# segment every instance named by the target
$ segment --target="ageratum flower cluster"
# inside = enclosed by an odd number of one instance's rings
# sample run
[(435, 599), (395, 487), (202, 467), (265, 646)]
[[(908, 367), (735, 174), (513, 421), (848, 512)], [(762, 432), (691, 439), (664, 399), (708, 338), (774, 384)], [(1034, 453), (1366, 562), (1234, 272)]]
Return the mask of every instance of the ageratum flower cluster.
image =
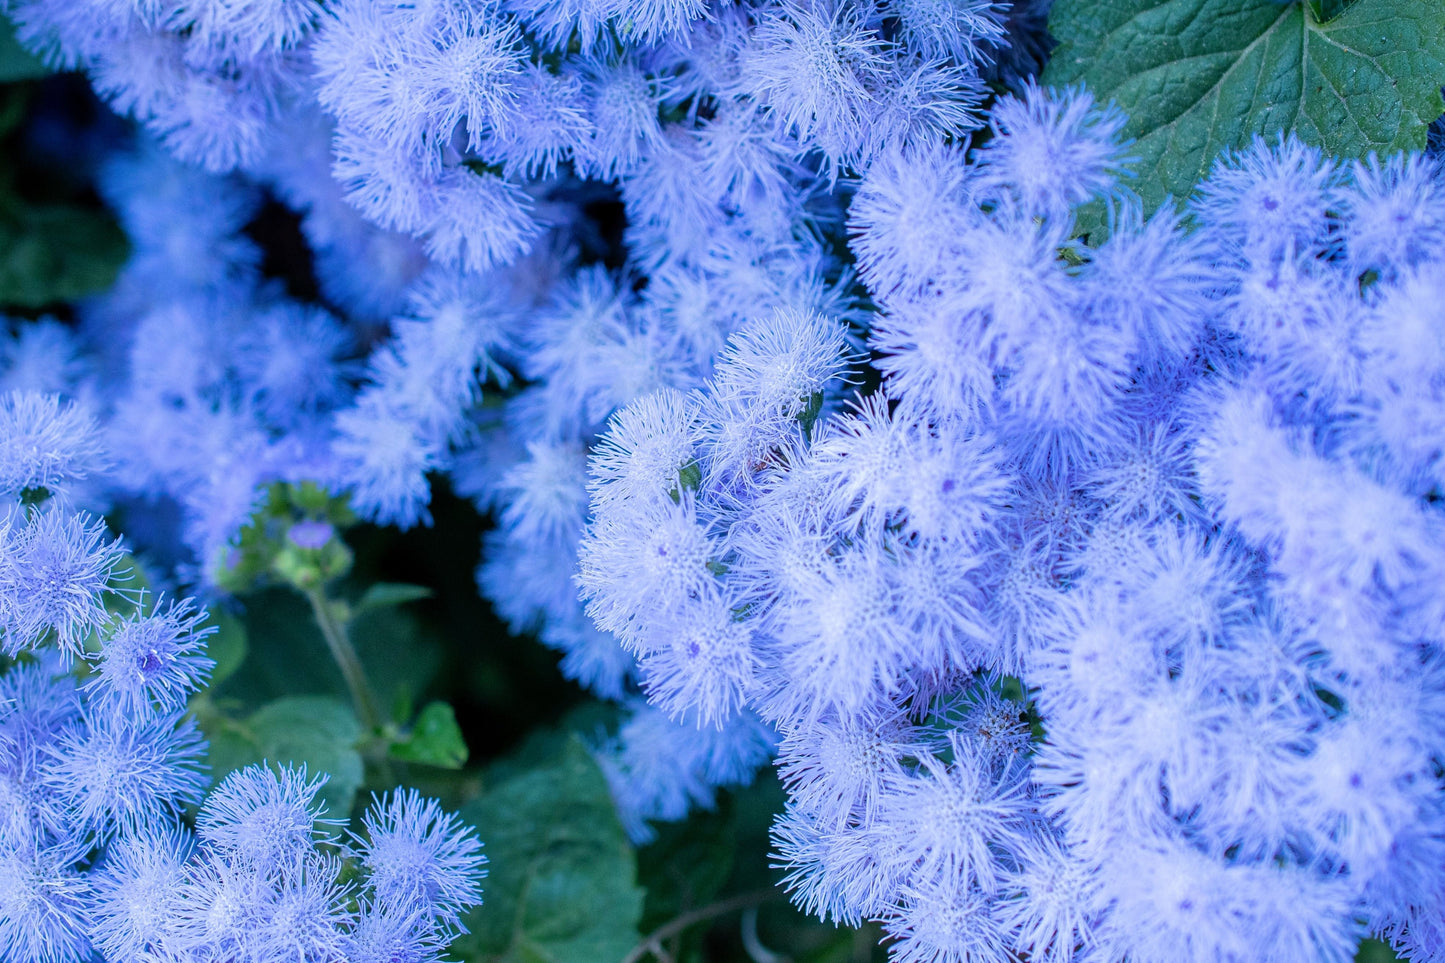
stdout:
[(186, 709), (187, 698), (203, 687), (213, 664), (205, 655), (206, 619), (190, 599), (169, 603), (126, 588), (125, 554), (99, 521), (71, 506), (98, 463), (97, 425), (83, 409), (31, 391), (0, 394), (0, 643), (5, 659), (0, 675), (0, 939), (5, 959), (23, 963), (249, 960), (295, 960), (373, 963), (434, 960), (461, 928), (460, 914), (480, 902), (481, 845), (459, 821), (413, 791), (378, 798), (362, 819), (362, 832), (342, 834), (346, 820), (326, 819), (316, 793), (327, 777), (299, 770), (250, 767), (232, 772), (208, 795), (204, 740)]
[[(963, 138), (981, 126), (988, 82), (1008, 83), (1037, 68), (1046, 3), (981, 0), (717, 4), (692, 1), (497, 3), (476, 0), (133, 3), (129, 0), (8, 0), (19, 39), (53, 65), (85, 69), (100, 94), (141, 123), (144, 134), (119, 143), (81, 134), (62, 153), (93, 158), (96, 184), (130, 236), (133, 254), (113, 290), (78, 307), (79, 325), (15, 323), (0, 353), (0, 384), (91, 399), (115, 442), (116, 472), (101, 497), (127, 506), (131, 538), (208, 588), (224, 581), (236, 536), (270, 482), (312, 482), (348, 497), (361, 518), (405, 527), (430, 521), (431, 480), (440, 472), (502, 523), (487, 543), (478, 582), (511, 625), (564, 652), (564, 671), (606, 697), (627, 700), (634, 719), (603, 752), (628, 821), (640, 837), (647, 818), (675, 818), (765, 764), (775, 739), (766, 725), (698, 741), (638, 700), (632, 658), (585, 616), (572, 579), (587, 513), (586, 452), (615, 408), (659, 388), (700, 389), (731, 333), (775, 308), (863, 320), (840, 240), (850, 176), (899, 145)], [(263, 252), (247, 229), (269, 198), (293, 210), (310, 252), (320, 298), (303, 301), (263, 275)], [(592, 211), (621, 199), (626, 263), (612, 271)]]
[[(649, 701), (677, 719), (730, 730), (758, 715), (781, 733), (778, 764), (791, 796), (773, 837), (798, 903), (836, 922), (882, 921), (896, 961), (1350, 960), (1363, 932), (1386, 935), (1415, 960), (1440, 958), (1445, 811), (1440, 772), (1445, 683), (1438, 584), (1445, 567), (1445, 522), (1436, 506), (1445, 474), (1445, 345), (1439, 324), (1445, 184), (1436, 162), (1415, 155), (1341, 168), (1290, 138), (1222, 158), (1183, 216), (1167, 205), (1147, 220), (1120, 187), (1119, 118), (1076, 95), (1033, 92), (995, 108), (992, 139), (971, 160), (947, 146), (905, 146), (872, 166), (849, 209), (850, 243), (877, 309), (866, 338), (877, 388), (858, 391), (860, 355), (840, 318), (792, 310), (761, 315), (733, 337), (704, 390), (655, 393), (619, 411), (591, 458), (592, 520), (582, 547), (580, 582), (590, 615), (634, 654)], [(1074, 211), (1089, 202), (1113, 201), (1110, 237), (1088, 248), (1075, 239)]]
[[(77, 325), (14, 321), (0, 344), (0, 386), (85, 398), (114, 442), (115, 473), (82, 494), (129, 508), (133, 538), (209, 589), (224, 578), (238, 532), (270, 481), (317, 482), (377, 524), (424, 524), (437, 475), (493, 515), (477, 583), (507, 621), (563, 653), (563, 672), (627, 708), (621, 727), (594, 747), (634, 840), (775, 759), (791, 795), (774, 840), (799, 905), (836, 922), (882, 921), (897, 962), (1348, 960), (1361, 934), (1384, 936), (1415, 961), (1445, 958), (1442, 635), (1440, 494), (1445, 472), (1445, 183), (1434, 160), (1412, 155), (1341, 166), (1287, 137), (1223, 158), (1189, 204), (1146, 214), (1129, 192), (1123, 118), (1080, 93), (1032, 87), (1044, 3), (930, 0), (780, 2), (381, 0), (8, 0), (21, 40), (56, 64), (78, 67), (146, 132), (125, 142), (77, 141), (134, 249), (114, 289), (77, 307)], [(267, 281), (249, 226), (268, 197), (294, 211), (314, 262), (316, 298)], [(36, 608), (0, 611), (7, 629), (89, 661), (103, 609), (67, 594), (66, 631)], [(364, 889), (332, 933), (382, 933), (407, 924)], [(393, 798), (367, 827), (424, 834), (441, 816), (387, 816)], [(226, 856), (199, 828), (188, 867)], [(147, 699), (183, 702), (188, 681), (170, 675)], [(1109, 229), (1080, 239), (1081, 211), (1103, 208)], [(200, 784), (183, 776), (164, 813), (194, 802)], [(459, 844), (424, 850), (454, 868), (475, 855)], [(274, 790), (309, 800), (310, 779), (295, 774)], [(463, 898), (452, 888), (435, 915), (442, 933)], [(64, 870), (91, 874), (105, 836)], [(109, 545), (81, 521), (74, 540)]]

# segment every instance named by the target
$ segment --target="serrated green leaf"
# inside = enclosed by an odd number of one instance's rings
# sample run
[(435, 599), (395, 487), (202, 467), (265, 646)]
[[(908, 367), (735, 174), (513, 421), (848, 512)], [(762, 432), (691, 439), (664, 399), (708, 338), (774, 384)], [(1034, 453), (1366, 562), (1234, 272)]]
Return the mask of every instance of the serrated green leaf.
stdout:
[(1445, 82), (1445, 4), (1415, 0), (1332, 0), (1322, 12), (1338, 14), (1323, 22), (1306, 3), (1274, 0), (1055, 0), (1049, 28), (1059, 43), (1042, 78), (1050, 86), (1084, 83), (1099, 102), (1115, 101), (1129, 116), (1126, 133), (1137, 140), (1130, 151), (1138, 158), (1136, 189), (1150, 212), (1168, 195), (1184, 198), (1206, 174), (1221, 150), (1244, 148), (1256, 134), (1270, 139), (1287, 130), (1339, 157), (1424, 148), (1428, 125), (1445, 109), (1439, 89)]
[(262, 762), (278, 765), (305, 765), (310, 772), (330, 774), (319, 795), (332, 818), (349, 816), (356, 792), (363, 782), (363, 761), (356, 748), (361, 729), (351, 709), (337, 699), (320, 695), (282, 698), (267, 705), (241, 721), (214, 714), (202, 719), (202, 726), (210, 742), (210, 755), (213, 777), (218, 782), (230, 771)]
[(433, 591), (428, 587), (404, 583), (378, 582), (369, 586), (356, 604), (355, 610), (359, 613), (370, 609), (392, 607), (432, 597)]
[(397, 760), (451, 769), (460, 769), (468, 760), (468, 749), (451, 706), (444, 702), (432, 702), (423, 708), (406, 739), (395, 743), (389, 749), (390, 755)]
[(521, 772), (499, 784), (463, 809), (462, 816), (475, 827), (485, 844), (489, 862), (484, 905), (467, 916), (466, 923), (471, 932), (452, 947), (467, 960), (494, 963), (594, 963), (619, 960), (636, 944), (644, 892), (636, 885), (635, 856), (618, 821), (605, 778), (581, 742), (574, 738), (550, 761)]

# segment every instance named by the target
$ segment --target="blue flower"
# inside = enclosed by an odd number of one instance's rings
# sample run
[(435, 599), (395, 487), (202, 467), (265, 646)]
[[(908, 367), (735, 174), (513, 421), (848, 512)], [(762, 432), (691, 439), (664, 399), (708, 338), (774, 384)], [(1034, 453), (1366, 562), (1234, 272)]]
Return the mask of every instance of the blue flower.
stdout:
[(481, 903), (481, 879), (485, 874), (481, 843), (459, 817), (444, 812), (435, 800), (425, 799), (414, 790), (399, 790), (376, 799), (361, 820), (366, 834), (356, 841), (370, 875), (369, 880), (378, 906), (420, 909), (447, 933), (462, 931), (460, 916), (468, 909)]
[(83, 479), (100, 465), (101, 451), (96, 422), (86, 409), (74, 403), (63, 404), (57, 396), (28, 391), (11, 391), (0, 395), (0, 496), (14, 497), (29, 489), (62, 490), (69, 484)]
[(0, 627), (4, 633), (4, 650), (12, 655), (39, 645), (52, 633), (63, 654), (69, 657), (81, 655), (88, 636), (111, 619), (103, 603), (113, 577), (122, 569), (124, 553), (118, 543), (108, 538), (103, 522), (48, 506), (32, 515), (26, 522), (0, 521)]
[(310, 850), (325, 825), (322, 821), (323, 804), (316, 800), (317, 793), (328, 777), (324, 775), (309, 776), (304, 767), (275, 769), (253, 766), (234, 771), (208, 796), (196, 822), (197, 836), (206, 847), (227, 858), (264, 873), (289, 864)]

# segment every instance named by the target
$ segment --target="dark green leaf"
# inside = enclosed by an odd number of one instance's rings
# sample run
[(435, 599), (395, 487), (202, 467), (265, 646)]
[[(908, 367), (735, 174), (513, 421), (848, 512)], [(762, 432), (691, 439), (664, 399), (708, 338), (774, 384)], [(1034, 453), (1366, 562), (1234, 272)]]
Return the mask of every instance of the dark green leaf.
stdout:
[(467, 762), (468, 750), (451, 706), (444, 702), (432, 702), (423, 709), (405, 740), (393, 744), (388, 752), (398, 760), (451, 769), (459, 769)]
[(1051, 86), (1085, 83), (1099, 102), (1115, 101), (1130, 116), (1125, 132), (1138, 140), (1131, 150), (1138, 158), (1136, 187), (1150, 212), (1168, 195), (1186, 197), (1222, 150), (1245, 148), (1256, 134), (1271, 140), (1281, 131), (1290, 131), (1334, 154), (1348, 157), (1424, 148), (1428, 124), (1443, 111), (1440, 89), (1445, 80), (1445, 4), (1415, 0), (1331, 0), (1322, 11), (1333, 18), (1323, 21), (1306, 3), (1274, 0), (1057, 0), (1052, 9), (1049, 28), (1059, 42), (1042, 79)]
[(402, 605), (406, 603), (432, 597), (433, 591), (428, 587), (403, 583), (378, 582), (370, 585), (356, 604), (357, 613), (376, 608), (382, 608)]
[(774, 771), (765, 768), (750, 786), (720, 792), (715, 812), (695, 811), (682, 824), (654, 824), (659, 838), (638, 852), (639, 878), (648, 889), (642, 930), (651, 933), (679, 916), (746, 896), (760, 897), (753, 916), (738, 909), (693, 926), (666, 945), (681, 963), (709, 963), (716, 960), (767, 958), (765, 954), (753, 955), (757, 946), (794, 963), (883, 963), (888, 953), (878, 945), (882, 930), (871, 924), (859, 930), (835, 926), (807, 915), (792, 906), (780, 884), (784, 873), (775, 867), (768, 830), (787, 797)]
[(804, 432), (810, 433), (822, 411), (824, 396), (822, 392), (814, 392), (808, 397), (806, 405), (799, 417), (800, 424)]
[(245, 662), (224, 684), (213, 686), (215, 698), (237, 698), (253, 709), (281, 697), (329, 693), (346, 699), (347, 691), (343, 677), (333, 661), (307, 602), (298, 594), (286, 589), (270, 589), (244, 596), (242, 618), (247, 636), (249, 655)]
[[(32, 97), (33, 91), (30, 85), (17, 84), (15, 85), (0, 85), (0, 137), (5, 136), (18, 127), (26, 118)], [(4, 176), (8, 179), (8, 171)]]
[(211, 714), (201, 720), (211, 744), (210, 756), (213, 776), (217, 782), (233, 769), (264, 762), (276, 765), (305, 765), (310, 773), (327, 773), (330, 777), (320, 793), (332, 818), (349, 816), (356, 792), (363, 780), (363, 762), (356, 748), (361, 729), (351, 709), (335, 698), (320, 696), (282, 698), (265, 706), (242, 721)]
[(8, 18), (0, 14), (0, 83), (8, 83), (45, 76), (50, 73), (43, 63), (23, 48), (15, 36), (14, 28)]
[(401, 700), (416, 706), (439, 671), (444, 640), (411, 610), (394, 607), (382, 607), (356, 613), (350, 625), (351, 638), (381, 705), (390, 706)]
[(510, 963), (604, 963), (621, 959), (637, 941), (643, 894), (635, 881), (635, 857), (618, 821), (605, 778), (581, 742), (574, 738), (550, 761), (522, 771), (488, 791), (462, 811), (484, 841), (490, 864), (485, 903), (465, 920), (472, 932), (453, 947), (469, 961), (506, 961)]
[[(245, 596), (244, 622), (251, 656), (216, 694), (217, 698), (236, 698), (253, 707), (285, 695), (328, 694), (348, 699), (344, 679), (333, 661), (306, 600), (290, 589), (271, 588)], [(419, 703), (419, 697), (438, 671), (441, 643), (409, 610), (394, 608), (376, 608), (355, 615), (350, 627), (350, 636), (381, 706)]]
[(1357, 0), (1308, 0), (1311, 12), (1316, 19), (1321, 22), (1327, 22), (1340, 15)]
[(732, 875), (740, 837), (739, 816), (731, 794), (724, 794), (715, 810), (698, 810), (681, 822), (656, 824), (657, 838), (638, 852), (639, 879), (646, 889), (645, 910), (641, 926), (648, 933), (674, 917), (707, 904), (719, 895)]
[(693, 459), (679, 469), (679, 491), (688, 491), (695, 492), (699, 489), (702, 480), (701, 465)]
[(127, 619), (140, 611), (142, 601), (148, 609), (155, 601), (150, 580), (137, 558), (129, 552), (124, 552), (108, 584), (114, 590), (105, 594), (104, 603), (108, 613)]
[(7, 212), (0, 216), (0, 304), (32, 309), (75, 299), (109, 288), (128, 255), (128, 241), (114, 222), (102, 212), (65, 204), (26, 205), (11, 203)]
[(215, 686), (226, 680), (244, 663), (248, 649), (246, 630), (241, 620), (218, 608), (209, 609), (209, 624), (215, 626), (217, 630), (207, 638), (207, 655), (216, 663), (210, 678), (210, 685)]
[(1356, 963), (1399, 963), (1399, 958), (1391, 949), (1387, 943), (1373, 939), (1364, 939), (1361, 943), (1355, 958)]

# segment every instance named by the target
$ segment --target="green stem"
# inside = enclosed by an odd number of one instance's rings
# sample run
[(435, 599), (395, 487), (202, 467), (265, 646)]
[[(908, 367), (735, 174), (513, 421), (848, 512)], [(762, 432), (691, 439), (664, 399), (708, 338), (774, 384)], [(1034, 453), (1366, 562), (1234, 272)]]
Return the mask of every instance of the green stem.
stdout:
[(350, 640), (345, 623), (335, 617), (331, 604), (319, 588), (312, 588), (305, 593), (332, 656), (343, 674), (355, 711), (368, 734), (373, 734), (381, 728), (381, 720), (362, 665)]

